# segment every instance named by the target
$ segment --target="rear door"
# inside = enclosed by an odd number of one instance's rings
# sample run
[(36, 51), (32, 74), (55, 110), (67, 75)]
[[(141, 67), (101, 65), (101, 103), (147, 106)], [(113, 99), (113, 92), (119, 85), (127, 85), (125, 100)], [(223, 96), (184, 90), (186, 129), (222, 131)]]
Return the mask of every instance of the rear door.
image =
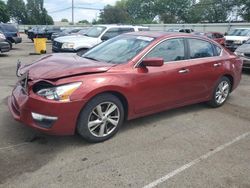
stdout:
[(189, 47), (189, 60), (187, 60), (186, 68), (188, 71), (185, 82), (189, 83), (182, 88), (182, 92), (185, 93), (185, 97), (186, 101), (202, 101), (206, 99), (210, 96), (212, 89), (213, 91), (214, 84), (221, 75), (223, 59), (220, 55), (220, 47), (208, 41), (200, 39), (194, 38), (188, 38), (186, 40)]

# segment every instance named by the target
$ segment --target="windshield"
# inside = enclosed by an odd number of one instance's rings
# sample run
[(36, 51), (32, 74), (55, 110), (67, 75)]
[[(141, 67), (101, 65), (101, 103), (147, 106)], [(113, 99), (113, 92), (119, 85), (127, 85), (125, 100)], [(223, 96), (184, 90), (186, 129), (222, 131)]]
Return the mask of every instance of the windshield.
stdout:
[(154, 40), (154, 38), (141, 36), (125, 35), (121, 35), (119, 36), (102, 43), (99, 45), (93, 48), (86, 53), (81, 57), (89, 59), (94, 59), (98, 61), (102, 61), (114, 64), (120, 64), (125, 63), (132, 59), (134, 57), (147, 46)]
[(4, 24), (3, 27), (4, 30), (10, 32), (17, 32), (17, 28), (13, 25), (9, 24)]
[(88, 28), (84, 29), (80, 29), (82, 30), (78, 31), (78, 34), (83, 35), (87, 33), (88, 29)]
[(249, 36), (250, 34), (250, 29), (235, 29), (228, 32), (229, 37), (230, 36)]
[(85, 34), (87, 36), (91, 37), (98, 38), (106, 28), (107, 27), (101, 26), (95, 26), (93, 27), (88, 30), (87, 31)]

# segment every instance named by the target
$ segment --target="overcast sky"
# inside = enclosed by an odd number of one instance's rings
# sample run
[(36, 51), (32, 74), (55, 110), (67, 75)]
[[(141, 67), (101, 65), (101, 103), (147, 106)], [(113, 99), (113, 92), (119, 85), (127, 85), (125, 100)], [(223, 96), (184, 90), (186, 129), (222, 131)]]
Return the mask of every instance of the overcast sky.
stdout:
[[(72, 3), (72, 0), (44, 0), (44, 4), (49, 14), (53, 17), (54, 21), (59, 21), (63, 18), (67, 18), (70, 22), (72, 18), (72, 13), (71, 9), (70, 9), (63, 11), (54, 13), (52, 12), (70, 7), (71, 7)], [(89, 8), (102, 9), (106, 4), (114, 5), (117, 0), (74, 0), (75, 7), (85, 7)], [(85, 20), (91, 21), (96, 18), (99, 14), (100, 11), (93, 10), (75, 9), (75, 19), (76, 23), (77, 21), (87, 19)], [(3, 1), (7, 2), (7, 0)], [(26, 2), (26, 0), (23, 1)]]
[[(44, 4), (49, 14), (53, 17), (54, 21), (59, 21), (63, 18), (67, 18), (70, 22), (72, 17), (72, 13), (71, 9), (66, 10), (64, 11), (53, 13), (55, 11), (66, 8), (71, 7), (72, 1), (73, 0), (44, 0)], [(77, 7), (83, 7), (101, 9), (107, 4), (114, 5), (117, 0), (74, 0), (74, 6)], [(91, 21), (96, 18), (99, 14), (100, 11), (93, 10), (77, 9), (76, 7), (75, 12), (75, 21), (83, 20), (85, 19), (89, 21)]]

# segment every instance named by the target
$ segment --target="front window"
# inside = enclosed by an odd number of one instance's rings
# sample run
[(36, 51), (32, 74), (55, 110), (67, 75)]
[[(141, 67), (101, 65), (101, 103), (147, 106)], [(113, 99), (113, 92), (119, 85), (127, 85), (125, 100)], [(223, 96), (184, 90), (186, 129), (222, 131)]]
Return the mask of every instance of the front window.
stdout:
[(107, 27), (101, 26), (95, 26), (93, 27), (88, 30), (87, 31), (84, 35), (91, 37), (98, 38), (103, 32), (106, 28)]
[(146, 58), (163, 58), (164, 60), (164, 62), (168, 62), (175, 61), (184, 60), (185, 58), (184, 40), (182, 38), (180, 39), (170, 39), (163, 42), (158, 45), (148, 54), (147, 54)]
[(142, 36), (125, 35), (121, 35), (121, 36), (116, 37), (105, 42), (104, 42), (90, 50), (82, 56), (84, 58), (91, 59), (99, 61), (103, 61), (108, 63), (119, 64), (125, 63), (132, 59), (134, 57), (146, 47), (154, 40), (154, 38)]
[(250, 34), (250, 30), (248, 29), (235, 29), (228, 32), (229, 37), (230, 36), (249, 36)]

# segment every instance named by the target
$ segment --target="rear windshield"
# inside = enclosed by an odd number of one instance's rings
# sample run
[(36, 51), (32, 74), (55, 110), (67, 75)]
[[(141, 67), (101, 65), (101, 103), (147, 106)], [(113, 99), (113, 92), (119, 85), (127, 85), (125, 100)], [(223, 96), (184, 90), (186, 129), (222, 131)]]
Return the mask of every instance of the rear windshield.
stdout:
[(17, 28), (13, 25), (5, 24), (1, 25), (0, 24), (1, 29), (5, 31), (12, 32), (17, 32)]

